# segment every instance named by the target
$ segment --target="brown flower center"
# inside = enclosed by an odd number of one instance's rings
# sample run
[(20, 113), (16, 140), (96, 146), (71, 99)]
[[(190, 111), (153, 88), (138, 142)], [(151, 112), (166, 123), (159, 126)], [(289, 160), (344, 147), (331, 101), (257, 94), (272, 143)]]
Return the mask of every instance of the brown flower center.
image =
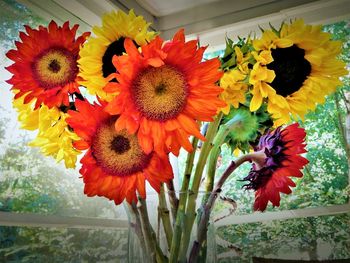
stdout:
[(61, 68), (61, 67), (59, 63), (56, 59), (53, 59), (50, 63), (48, 67), (49, 69), (50, 70), (55, 73), (59, 72)]
[(78, 72), (76, 57), (73, 53), (66, 49), (57, 47), (53, 47), (48, 49), (44, 51), (35, 58), (32, 65), (32, 70), (34, 78), (37, 80), (39, 86), (48, 89), (54, 88), (58, 86), (63, 86), (69, 83), (74, 81)]
[(151, 154), (145, 154), (138, 143), (137, 135), (130, 135), (125, 129), (117, 133), (114, 126), (115, 118), (112, 118), (99, 126), (93, 139), (92, 144), (92, 153), (98, 164), (104, 171), (110, 175), (119, 176), (127, 176), (140, 171), (147, 167), (151, 158)]
[(173, 67), (166, 65), (159, 67), (150, 67), (141, 72), (134, 82), (131, 91), (131, 95), (137, 109), (147, 118), (151, 120), (162, 121), (175, 118), (183, 109), (186, 103), (187, 93), (187, 84), (183, 74)]
[(118, 136), (115, 136), (111, 143), (111, 149), (115, 151), (118, 154), (122, 154), (126, 152), (130, 149), (130, 143), (129, 139), (121, 135), (116, 135)]

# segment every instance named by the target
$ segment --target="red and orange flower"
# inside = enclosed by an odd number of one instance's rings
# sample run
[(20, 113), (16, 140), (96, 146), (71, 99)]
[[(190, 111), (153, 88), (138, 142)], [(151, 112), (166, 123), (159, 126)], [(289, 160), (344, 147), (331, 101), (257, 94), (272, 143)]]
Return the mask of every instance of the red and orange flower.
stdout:
[(115, 121), (118, 120), (118, 116), (112, 116), (103, 110), (107, 104), (101, 101), (101, 105), (95, 104), (93, 105), (86, 101), (82, 101), (76, 100), (75, 104), (77, 111), (69, 110), (68, 115), (67, 122), (74, 131), (81, 139), (74, 144), (75, 148), (79, 150), (88, 150), (81, 160), (82, 166), (80, 173), (82, 174), (85, 185), (84, 193), (89, 196), (105, 196), (119, 205), (125, 199), (130, 203), (137, 202), (136, 190), (143, 199), (146, 199), (145, 179), (158, 193), (162, 182), (167, 182), (173, 178), (172, 170), (167, 154), (161, 155), (155, 152), (145, 153), (142, 149), (135, 134), (129, 134), (126, 129), (116, 131), (114, 125)]
[(35, 108), (37, 108), (43, 103), (50, 108), (55, 106), (59, 107), (62, 105), (69, 106), (69, 95), (75, 93), (79, 93), (79, 85), (77, 81), (78, 68), (77, 61), (80, 47), (91, 33), (83, 33), (80, 37), (75, 38), (78, 25), (74, 25), (71, 29), (66, 21), (62, 27), (57, 25), (54, 21), (51, 21), (47, 28), (41, 25), (38, 30), (25, 26), (26, 33), (20, 32), (20, 37), (21, 41), (16, 42), (17, 49), (12, 49), (5, 55), (15, 63), (6, 68), (14, 75), (7, 82), (20, 92), (16, 94), (15, 99), (24, 96), (24, 103), (28, 103), (36, 98), (36, 103)]
[(204, 140), (204, 136), (200, 133), (197, 121), (212, 121), (218, 110), (227, 105), (217, 97), (223, 90), (215, 84), (223, 74), (219, 69), (220, 63), (217, 58), (202, 62), (204, 47), (197, 48), (197, 40), (185, 42), (184, 31), (180, 30), (171, 41), (166, 43), (158, 36), (147, 45), (141, 46), (141, 53), (130, 39), (126, 39), (124, 44), (127, 56), (113, 57), (113, 63), (117, 71), (115, 75), (118, 82), (110, 82), (104, 90), (111, 93), (120, 93), (107, 105), (106, 110), (111, 114), (120, 116), (114, 125), (118, 131), (125, 129), (132, 133), (136, 133), (140, 144), (145, 152), (149, 153), (155, 150), (159, 152), (169, 151), (177, 155), (182, 146), (188, 151), (192, 151), (192, 146), (187, 137), (192, 135)]
[(297, 122), (282, 130), (281, 127), (261, 137), (256, 152), (252, 154), (253, 164), (248, 176), (243, 179), (250, 182), (244, 188), (255, 190), (255, 197), (254, 210), (264, 211), (266, 208), (269, 200), (275, 207), (280, 205), (280, 193), (290, 194), (291, 190), (290, 187), (295, 187), (295, 183), (288, 177), (302, 177), (303, 175), (300, 170), (308, 163), (308, 160), (300, 155), (306, 152), (304, 142), (306, 134), (304, 129), (299, 127)]

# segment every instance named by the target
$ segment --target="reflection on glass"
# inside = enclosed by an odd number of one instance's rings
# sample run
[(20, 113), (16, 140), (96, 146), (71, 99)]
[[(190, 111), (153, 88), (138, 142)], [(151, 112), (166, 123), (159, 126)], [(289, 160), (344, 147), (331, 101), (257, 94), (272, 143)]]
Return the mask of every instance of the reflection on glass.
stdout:
[(334, 216), (326, 216), (302, 218), (285, 220), (227, 226), (217, 229), (218, 258), (218, 262), (251, 262), (253, 257), (262, 258), (294, 260), (315, 260), (348, 259), (350, 256), (350, 249), (349, 245), (350, 239), (350, 233), (349, 229), (350, 221), (350, 214), (343, 214)]
[(82, 229), (40, 228), (18, 227), (0, 227), (0, 262), (57, 262), (61, 263), (80, 262), (127, 262), (128, 248), (128, 230), (110, 230)]

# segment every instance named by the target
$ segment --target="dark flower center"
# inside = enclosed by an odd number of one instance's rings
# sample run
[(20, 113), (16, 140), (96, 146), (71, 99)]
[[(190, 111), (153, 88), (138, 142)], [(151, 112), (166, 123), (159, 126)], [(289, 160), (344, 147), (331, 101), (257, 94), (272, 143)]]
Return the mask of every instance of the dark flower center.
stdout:
[(287, 48), (279, 48), (271, 50), (272, 56), (274, 60), (273, 62), (267, 65), (267, 68), (274, 71), (276, 75), (275, 79), (273, 81), (270, 85), (275, 89), (277, 94), (285, 97), (297, 91), (302, 87), (303, 83), (311, 73), (311, 64), (304, 58), (305, 54), (305, 51), (296, 45), (292, 46)]
[(112, 140), (111, 145), (111, 149), (115, 151), (118, 154), (122, 154), (130, 149), (130, 141), (126, 138), (124, 136), (118, 135)]
[(159, 84), (155, 89), (155, 93), (158, 95), (161, 95), (166, 92), (166, 85), (165, 85), (163, 83)]
[(60, 71), (61, 67), (57, 59), (53, 59), (48, 66), (49, 70), (50, 70), (55, 73), (58, 73), (56, 72)]
[(117, 40), (111, 43), (107, 48), (102, 58), (102, 69), (103, 77), (108, 77), (111, 73), (115, 73), (116, 72), (116, 68), (114, 66), (112, 62), (112, 59), (114, 55), (120, 56), (124, 51), (125, 53), (124, 42), (125, 39), (126, 38), (122, 37)]

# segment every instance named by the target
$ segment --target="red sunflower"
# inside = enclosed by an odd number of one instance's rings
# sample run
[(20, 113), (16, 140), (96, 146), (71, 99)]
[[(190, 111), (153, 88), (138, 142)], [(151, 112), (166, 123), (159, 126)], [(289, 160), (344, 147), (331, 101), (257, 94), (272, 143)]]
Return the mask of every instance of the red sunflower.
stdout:
[(25, 96), (24, 103), (27, 103), (36, 98), (36, 109), (42, 102), (50, 108), (56, 106), (69, 105), (69, 94), (79, 93), (79, 85), (77, 81), (78, 68), (77, 61), (80, 47), (91, 33), (87, 32), (75, 39), (75, 37), (78, 25), (74, 25), (71, 29), (66, 21), (61, 28), (53, 20), (47, 27), (39, 26), (38, 30), (25, 26), (26, 33), (21, 31), (19, 35), (22, 42), (18, 41), (15, 43), (17, 48), (6, 53), (7, 57), (16, 62), (7, 68), (13, 75), (11, 79), (6, 82), (13, 85), (13, 89), (20, 91), (16, 94), (15, 99)]
[(142, 46), (140, 53), (132, 40), (126, 39), (124, 44), (127, 56), (113, 57), (113, 63), (118, 72), (114, 75), (118, 82), (110, 82), (105, 89), (106, 92), (119, 93), (108, 105), (105, 109), (112, 115), (116, 114), (120, 115), (115, 125), (117, 130), (127, 129), (131, 133), (137, 132), (139, 142), (145, 152), (149, 153), (154, 149), (158, 151), (171, 151), (177, 156), (182, 145), (188, 152), (193, 149), (187, 138), (192, 135), (204, 140), (204, 136), (200, 133), (197, 121), (212, 121), (218, 110), (227, 105), (217, 97), (223, 90), (215, 84), (223, 74), (219, 69), (220, 63), (217, 58), (201, 62), (205, 48), (203, 47), (197, 48), (197, 40), (185, 42), (184, 31), (180, 30), (170, 42), (165, 43), (159, 36), (147, 45)]
[(282, 130), (280, 127), (275, 130), (264, 135), (260, 139), (256, 152), (252, 154), (253, 158), (252, 157), (253, 164), (248, 176), (243, 179), (249, 181), (249, 184), (245, 185), (245, 189), (251, 189), (255, 190), (255, 197), (254, 210), (264, 211), (266, 208), (269, 200), (275, 206), (280, 206), (280, 192), (287, 194), (292, 192), (290, 187), (295, 187), (295, 183), (288, 177), (303, 177), (301, 170), (309, 161), (300, 155), (306, 152), (305, 148), (306, 144), (304, 142), (306, 134), (304, 129), (299, 127), (297, 122)]
[(111, 116), (103, 110), (107, 103), (101, 102), (102, 106), (96, 104), (92, 105), (85, 101), (76, 100), (75, 104), (77, 111), (68, 111), (69, 117), (66, 122), (74, 129), (74, 132), (82, 139), (73, 145), (80, 150), (88, 150), (81, 160), (82, 166), (80, 173), (82, 174), (85, 185), (84, 193), (89, 196), (104, 196), (118, 204), (119, 204), (125, 199), (130, 203), (137, 200), (136, 195), (136, 190), (142, 198), (146, 198), (145, 181), (146, 179), (154, 189), (159, 193), (161, 184), (170, 180), (173, 178), (172, 169), (167, 155), (159, 155), (157, 152), (145, 153), (140, 146), (137, 138), (135, 134), (129, 134), (126, 129), (116, 131), (114, 125), (119, 116)]

